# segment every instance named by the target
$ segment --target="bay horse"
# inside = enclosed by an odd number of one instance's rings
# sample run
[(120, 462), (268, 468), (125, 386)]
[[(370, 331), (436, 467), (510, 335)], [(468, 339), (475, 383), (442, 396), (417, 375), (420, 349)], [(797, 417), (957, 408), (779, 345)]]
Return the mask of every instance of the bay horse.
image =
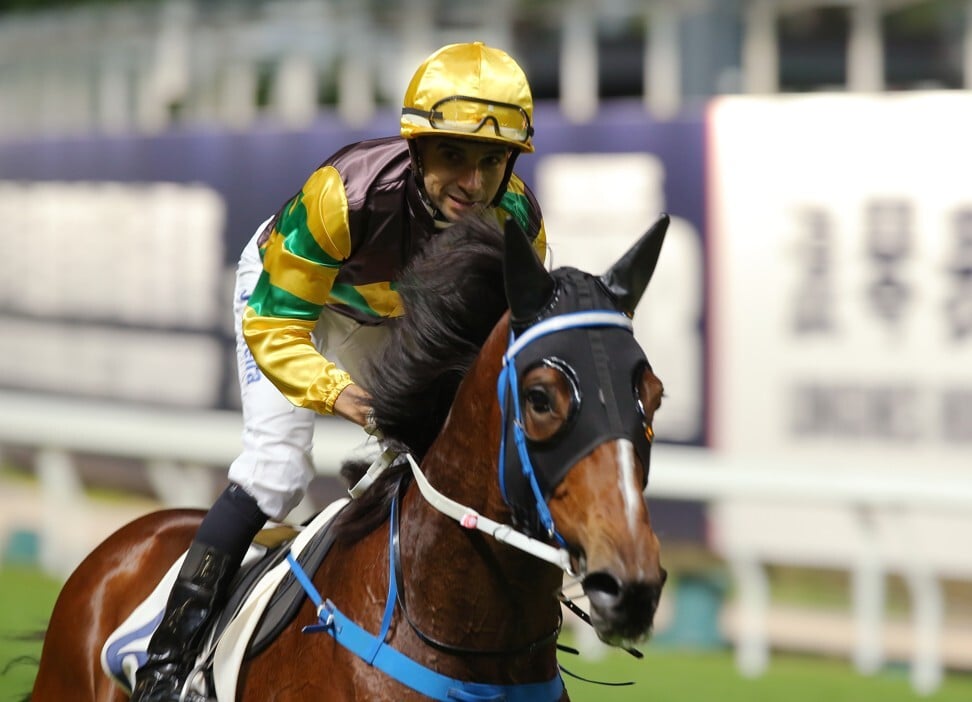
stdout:
[[(242, 664), (236, 699), (245, 702), (324, 700), (568, 700), (556, 659), (565, 573), (589, 598), (591, 622), (602, 641), (625, 647), (648, 638), (665, 577), (645, 498), (654, 415), (663, 389), (632, 333), (631, 317), (657, 263), (669, 218), (664, 216), (605, 273), (597, 277), (570, 267), (547, 272), (519, 228), (508, 225), (505, 233), (475, 217), (443, 231), (407, 269), (399, 289), (406, 312), (368, 374), (376, 422), (387, 444), (407, 452), (408, 460), (396, 461), (335, 517), (336, 542), (317, 571), (304, 576), (307, 597), (293, 621), (270, 644)], [(98, 658), (104, 641), (151, 591), (191, 541), (203, 514), (196, 510), (162, 510), (125, 525), (94, 549), (68, 578), (53, 609), (30, 699), (34, 702), (124, 702), (128, 694), (103, 672)]]

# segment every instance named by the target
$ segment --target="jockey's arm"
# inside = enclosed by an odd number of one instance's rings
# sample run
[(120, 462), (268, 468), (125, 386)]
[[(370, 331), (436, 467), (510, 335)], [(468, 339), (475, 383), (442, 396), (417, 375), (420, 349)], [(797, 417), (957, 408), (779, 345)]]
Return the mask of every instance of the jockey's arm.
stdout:
[(360, 424), (367, 409), (354, 409), (351, 399), (367, 394), (362, 390), (349, 395), (337, 407), (338, 399), (353, 382), (350, 376), (318, 351), (311, 336), (343, 262), (350, 254), (350, 237), (344, 188), (340, 175), (333, 168), (326, 167), (316, 170), (304, 185), (301, 192), (282, 209), (262, 250), (263, 271), (242, 319), (243, 335), (259, 367), (288, 400), (297, 406), (311, 409), (321, 414), (336, 413)]

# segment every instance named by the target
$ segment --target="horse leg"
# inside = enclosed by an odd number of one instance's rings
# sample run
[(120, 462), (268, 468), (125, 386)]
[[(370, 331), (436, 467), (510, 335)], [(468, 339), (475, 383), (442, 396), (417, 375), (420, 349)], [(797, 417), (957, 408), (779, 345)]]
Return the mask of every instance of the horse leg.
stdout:
[(124, 702), (128, 697), (102, 670), (100, 660), (101, 649), (108, 636), (154, 588), (174, 561), (185, 551), (198, 526), (202, 513), (195, 510), (172, 510), (149, 514), (119, 529), (92, 551), (65, 582), (55, 604), (45, 636), (38, 671), (30, 698), (31, 702)]

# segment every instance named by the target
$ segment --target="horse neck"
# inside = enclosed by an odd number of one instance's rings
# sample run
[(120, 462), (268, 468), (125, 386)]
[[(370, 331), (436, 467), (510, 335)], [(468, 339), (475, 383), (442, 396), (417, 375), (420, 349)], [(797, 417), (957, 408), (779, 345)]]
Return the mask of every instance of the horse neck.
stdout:
[[(413, 533), (402, 535), (403, 548), (412, 551), (402, 560), (414, 559), (408, 580), (414, 592), (436, 591), (437, 596), (422, 596), (422, 603), (436, 604), (423, 613), (417, 597), (415, 618), (425, 622), (452, 621), (471, 630), (458, 633), (475, 646), (514, 649), (519, 645), (538, 640), (558, 626), (560, 608), (553, 594), (562, 582), (561, 570), (522, 552), (503, 545), (481, 532), (469, 532), (433, 510), (413, 487), (403, 509), (403, 529)], [(461, 383), (445, 426), (421, 463), (431, 483), (443, 494), (498, 522), (510, 524), (511, 515), (500, 493), (497, 471), (501, 422), (496, 386), (507, 338), (508, 326), (501, 322), (484, 344), (481, 353)]]
[(458, 388), (449, 413), (438, 436), (423, 459), (423, 466), (436, 487), (454, 499), (498, 521), (508, 521), (509, 514), (501, 494), (497, 477), (501, 421), (496, 386), (506, 345), (506, 325), (501, 323), (492, 332)]

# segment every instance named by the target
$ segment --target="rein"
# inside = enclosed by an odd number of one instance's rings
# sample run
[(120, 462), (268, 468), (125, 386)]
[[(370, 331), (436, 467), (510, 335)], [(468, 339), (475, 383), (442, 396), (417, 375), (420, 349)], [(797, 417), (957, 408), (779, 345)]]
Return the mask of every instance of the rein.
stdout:
[[(398, 543), (398, 528), (389, 526), (389, 582), (385, 608), (379, 634), (371, 634), (341, 612), (330, 599), (325, 600), (317, 590), (310, 577), (292, 554), (288, 553), (287, 560), (294, 575), (316, 607), (319, 624), (303, 627), (303, 633), (323, 632), (332, 636), (337, 642), (373, 667), (377, 668), (404, 685), (433, 699), (445, 702), (535, 702), (539, 700), (555, 701), (561, 699), (564, 689), (563, 680), (559, 673), (546, 682), (502, 685), (464, 681), (441, 674), (417, 662), (385, 643), (397, 603), (405, 611), (399, 587), (400, 576), (396, 554)], [(398, 499), (396, 495), (390, 518), (395, 524), (398, 520)], [(406, 619), (423, 641), (432, 642), (416, 629), (406, 614)], [(528, 645), (527, 649), (542, 645), (543, 640)], [(469, 651), (489, 656), (491, 652)], [(559, 634), (559, 622), (553, 638)]]
[[(520, 532), (508, 525), (499, 523), (481, 515), (475, 510), (455, 501), (438, 491), (432, 486), (411, 454), (406, 454), (414, 477), (422, 495), (430, 505), (446, 516), (451, 518), (467, 529), (476, 529), (485, 533), (497, 540), (559, 567), (573, 580), (578, 580), (579, 576), (573, 571), (569, 554), (565, 549), (552, 547)], [(562, 589), (555, 594), (558, 600), (585, 623), (592, 626), (590, 616), (567, 596)], [(643, 658), (643, 653), (631, 647), (621, 647), (635, 658)], [(409, 619), (409, 623), (419, 636), (425, 640), (422, 634)]]
[(405, 454), (421, 493), (428, 503), (438, 511), (456, 521), (464, 528), (482, 531), (499, 541), (558, 567), (571, 577), (576, 576), (572, 568), (569, 552), (565, 549), (554, 547), (516, 530), (511, 526), (494, 521), (480, 514), (475, 510), (447, 497), (432, 486), (411, 454)]
[(408, 613), (400, 547), (398, 508), (399, 498), (397, 495), (392, 504), (390, 523), (392, 546), (390, 557), (393, 566), (392, 570), (395, 578), (399, 606), (406, 621), (418, 637), (426, 644), (438, 650), (448, 653), (463, 656), (471, 655), (492, 657), (509, 656), (532, 653), (543, 646), (555, 642), (560, 633), (563, 620), (562, 615), (558, 615), (558, 622), (552, 631), (539, 639), (515, 649), (476, 649), (447, 644), (428, 635), (421, 630)]

